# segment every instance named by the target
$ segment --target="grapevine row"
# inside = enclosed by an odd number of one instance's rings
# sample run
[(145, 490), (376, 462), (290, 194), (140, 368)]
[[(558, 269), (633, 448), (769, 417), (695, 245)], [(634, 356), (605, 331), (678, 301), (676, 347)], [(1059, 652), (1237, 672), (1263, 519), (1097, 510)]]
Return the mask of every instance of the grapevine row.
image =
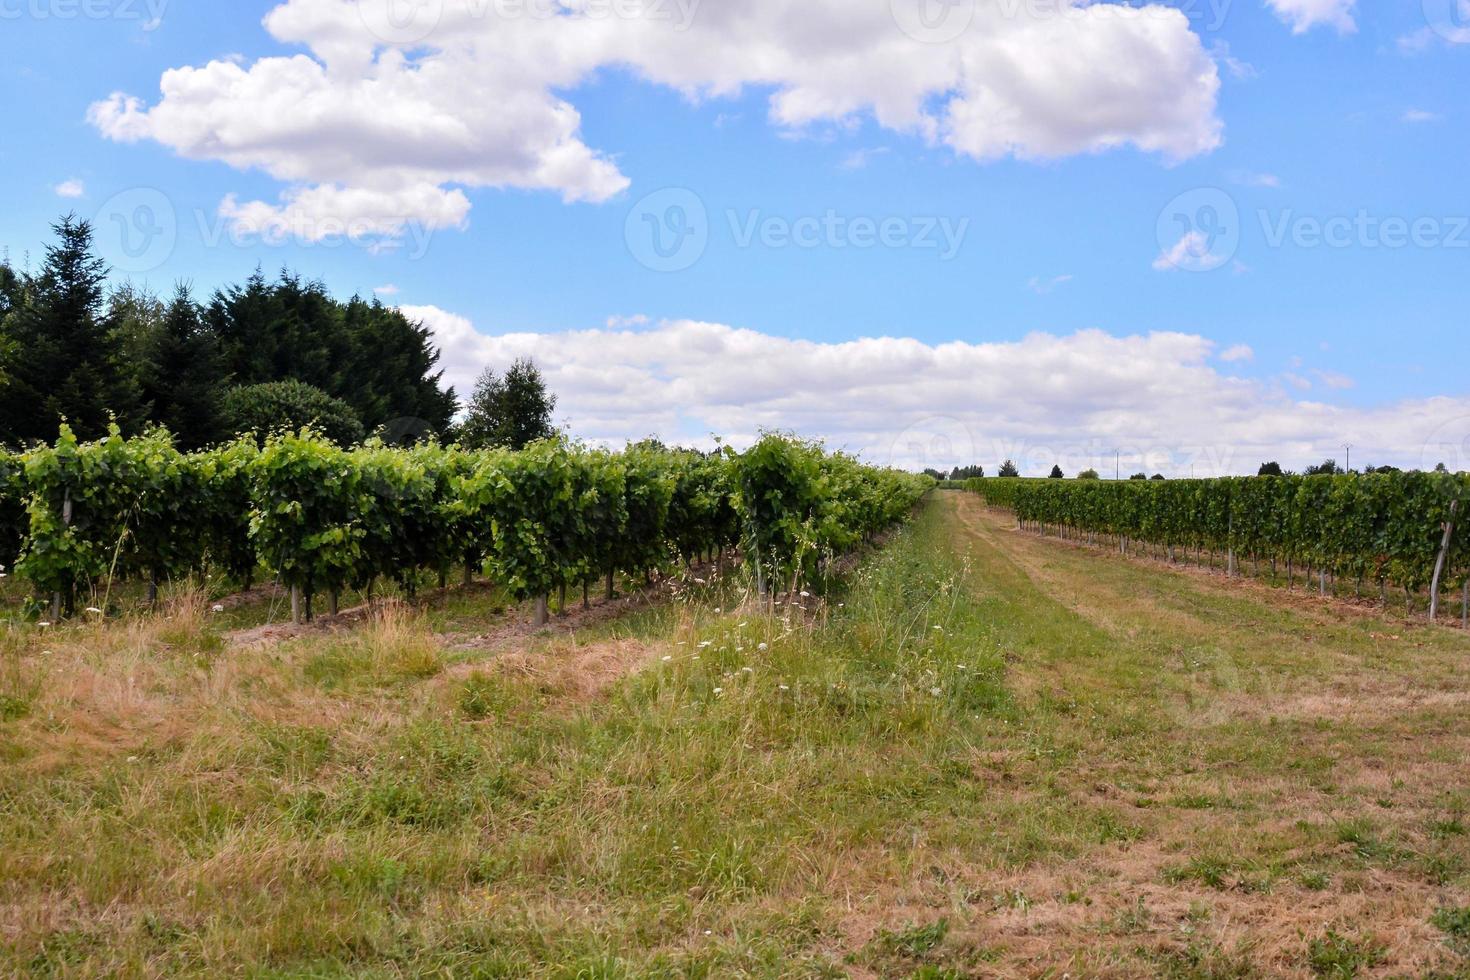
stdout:
[(989, 505), (1012, 511), (1022, 525), (1116, 537), (1124, 548), (1134, 541), (1163, 548), (1173, 558), (1179, 550), (1220, 553), (1233, 571), (1239, 561), (1268, 562), (1275, 568), (1315, 570), (1325, 588), (1326, 576), (1350, 579), (1359, 591), (1367, 580), (1384, 592), (1392, 584), (1411, 596), (1432, 585), (1467, 584), (1470, 570), (1470, 476), (1438, 472), (1411, 472), (1359, 475), (1258, 477), (1158, 481), (1075, 481), (984, 478), (966, 481), (965, 489), (980, 494)]
[(742, 455), (728, 449), (712, 454), (636, 444), (618, 453), (550, 439), (520, 450), (469, 451), (430, 444), (401, 449), (373, 443), (347, 450), (308, 430), (273, 435), (259, 446), (251, 436), (198, 454), (178, 452), (166, 431), (80, 443), (65, 426), (58, 441), (3, 460), (0, 475), (0, 546), (19, 556), (17, 571), (57, 615), (81, 594), (103, 595), (113, 582), (134, 577), (153, 584), (210, 568), (246, 584), (260, 568), (292, 589), (294, 615), (309, 615), (312, 596), (327, 596), (333, 609), (342, 590), (368, 588), (376, 578), (397, 579), (410, 592), (420, 572), (486, 571), (517, 600), (537, 599), (537, 620), (544, 620), (547, 595), (604, 579), (610, 592), (615, 574), (643, 576), (673, 560), (740, 547), (762, 582), (793, 587), (817, 574), (822, 562), (905, 517), (934, 481), (860, 463), (789, 436), (769, 434)]

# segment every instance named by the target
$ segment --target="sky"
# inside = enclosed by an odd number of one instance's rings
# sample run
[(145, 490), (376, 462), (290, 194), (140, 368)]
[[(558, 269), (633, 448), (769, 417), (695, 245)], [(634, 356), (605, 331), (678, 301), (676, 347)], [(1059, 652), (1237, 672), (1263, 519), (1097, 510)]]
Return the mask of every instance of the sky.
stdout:
[(1322, 460), (1470, 468), (1470, 125), (1470, 0), (1189, 0), (1131, 5), (1073, 0), (610, 0), (0, 0), (0, 55), (5, 125), (0, 141), (0, 246), (32, 268), (60, 214), (88, 217), (114, 273), (164, 293), (185, 280), (199, 293), (288, 266), (343, 297), (377, 295), (433, 329), (447, 378), (465, 396), (482, 369), (533, 356), (560, 398), (556, 418), (576, 437), (610, 444), (650, 435), (688, 444), (747, 443), (765, 429), (794, 430), (876, 462), (912, 467), (1020, 462), (1024, 472), (1209, 474), (1251, 472), (1266, 458), (1297, 468)]

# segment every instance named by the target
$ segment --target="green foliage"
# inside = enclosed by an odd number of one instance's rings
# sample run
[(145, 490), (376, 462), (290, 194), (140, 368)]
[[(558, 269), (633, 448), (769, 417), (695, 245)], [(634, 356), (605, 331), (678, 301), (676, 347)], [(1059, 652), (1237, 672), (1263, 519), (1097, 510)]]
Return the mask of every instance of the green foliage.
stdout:
[(556, 433), (551, 418), (557, 400), (547, 389), (541, 374), (531, 360), (516, 360), (503, 378), (488, 368), (481, 375), (468, 405), (465, 419), (458, 432), (459, 442), (469, 448), (506, 447), (519, 450), (536, 441), (552, 437)]
[(362, 424), (348, 405), (307, 384), (292, 380), (231, 388), (224, 394), (221, 404), (221, 421), (226, 430), (237, 435), (252, 433), (262, 438), (276, 433), (310, 427), (343, 446), (360, 442), (364, 436)]
[(749, 559), (755, 563), (762, 581), (785, 587), (813, 577), (821, 561), (848, 550), (868, 536), (901, 519), (935, 483), (931, 477), (863, 467), (852, 458), (840, 455), (825, 456), (819, 446), (787, 435), (767, 434), (754, 447), (734, 458), (731, 471), (735, 505), (741, 525), (741, 540)]
[(1387, 948), (1370, 940), (1357, 940), (1330, 930), (1324, 936), (1310, 940), (1308, 947), (1307, 963), (1315, 975), (1336, 980), (1348, 980), (1377, 965), (1384, 959)]
[(106, 264), (93, 253), (91, 224), (68, 215), (53, 227), (58, 242), (47, 247), (45, 261), (39, 273), (11, 289), (10, 309), (3, 319), (0, 372), (6, 381), (0, 388), (0, 438), (13, 446), (54, 439), (63, 420), (84, 438), (105, 435), (115, 415), (126, 424), (135, 412), (138, 391), (118, 339), (118, 318), (105, 307)]
[(1470, 569), (1470, 476), (1419, 472), (1366, 475), (1296, 476), (1159, 481), (1094, 482), (1090, 481), (968, 480), (966, 488), (983, 496), (990, 505), (1015, 511), (1019, 520), (1113, 535), (1169, 546), (1233, 551), (1239, 556), (1310, 562), (1315, 567), (1419, 590), (1428, 584), (1453, 504), (1459, 516), (1449, 558), (1450, 581), (1462, 581)]
[(161, 576), (189, 569), (193, 562), (202, 525), (193, 512), (197, 484), (184, 456), (175, 451), (168, 435), (161, 429), (131, 440), (123, 438), (115, 425), (106, 439), (82, 444), (65, 423), (54, 447), (38, 446), (24, 455), (28, 530), (17, 570), (35, 587), (38, 597), (59, 592), (71, 602), (79, 589), (105, 577), (120, 577), (132, 572)]
[(249, 534), (266, 566), (278, 572), (284, 585), (301, 588), (308, 596), (317, 590), (339, 589), (367, 572), (364, 515), (376, 501), (365, 485), (363, 470), (351, 459), (351, 454), (305, 428), (298, 433), (284, 433), (272, 436), (250, 466), (253, 509)]
[(761, 572), (784, 585), (816, 572), (821, 561), (853, 548), (875, 532), (903, 520), (934, 482), (926, 477), (864, 467), (855, 460), (785, 436), (768, 436), (745, 455), (670, 450), (653, 443), (631, 445), (619, 454), (547, 439), (520, 450), (467, 451), (426, 442), (403, 450), (374, 440), (347, 449), (310, 427), (270, 434), (260, 449), (251, 436), (202, 452), (181, 454), (161, 428), (129, 440), (116, 431), (96, 442), (79, 442), (67, 427), (54, 447), (37, 446), (7, 472), (0, 456), (0, 508), (8, 501), (18, 519), (22, 500), (27, 528), (19, 569), (41, 597), (59, 593), (69, 598), (103, 580), (136, 575), (159, 581), (211, 567), (247, 582), (259, 565), (308, 596), (364, 586), (376, 577), (396, 578), (412, 593), (419, 571), (486, 566), (503, 587), (523, 600), (619, 571), (635, 575), (742, 540), (759, 551)]
[(156, 423), (173, 431), (179, 448), (191, 450), (210, 445), (224, 434), (219, 427), (220, 396), (229, 388), (293, 380), (315, 387), (348, 406), (353, 417), (367, 432), (382, 429), (398, 442), (445, 434), (458, 405), (436, 368), (439, 356), (429, 329), (375, 300), (336, 301), (322, 284), (285, 273), (270, 283), (258, 272), (241, 286), (222, 289), (202, 306), (182, 286), (168, 303), (127, 282), (109, 284), (107, 266), (94, 252), (92, 226), (70, 214), (53, 226), (55, 238), (38, 273), (18, 272), (0, 258), (0, 432), (0, 440), (14, 448), (54, 439), (63, 419), (81, 439), (103, 438), (114, 421), (129, 435)]

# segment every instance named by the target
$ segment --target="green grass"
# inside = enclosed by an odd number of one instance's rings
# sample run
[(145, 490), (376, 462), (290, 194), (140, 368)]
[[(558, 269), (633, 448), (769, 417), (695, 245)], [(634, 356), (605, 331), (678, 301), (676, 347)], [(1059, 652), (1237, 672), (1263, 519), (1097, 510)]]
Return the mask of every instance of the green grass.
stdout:
[[(1095, 975), (1243, 976), (1306, 971), (1455, 968), (1466, 874), (1462, 712), (1464, 640), (1442, 631), (1412, 633), (1413, 653), (1376, 638), (1404, 627), (1281, 608), (1164, 571), (1014, 536), (946, 496), (838, 585), (825, 608), (764, 614), (743, 603), (739, 581), (702, 584), (567, 635), (552, 631), (491, 652), (441, 642), (504, 622), (503, 598), (489, 587), (428, 597), (421, 612), (380, 617), (351, 630), (246, 647), (224, 645), (217, 614), (12, 635), (0, 666), (0, 900), (8, 911), (0, 971), (69, 975), (421, 976), (435, 974), (522, 977)], [(1362, 915), (1401, 914), (1406, 893), (1425, 899), (1417, 925), (1376, 931), (1399, 938), (1423, 929), (1432, 908), (1441, 943), (1382, 948), (1335, 906), (1350, 893)], [(1305, 711), (1323, 689), (1414, 694), (1406, 711)]]

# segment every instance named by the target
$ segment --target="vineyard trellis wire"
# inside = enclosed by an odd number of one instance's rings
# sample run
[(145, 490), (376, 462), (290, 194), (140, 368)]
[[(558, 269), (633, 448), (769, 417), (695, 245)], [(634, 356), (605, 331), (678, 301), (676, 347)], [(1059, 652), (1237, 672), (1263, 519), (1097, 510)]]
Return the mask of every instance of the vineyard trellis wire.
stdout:
[(0, 528), (0, 544), (18, 557), (16, 569), (54, 616), (73, 613), (79, 594), (104, 595), (114, 581), (138, 577), (150, 583), (215, 568), (248, 586), (262, 568), (291, 590), (294, 620), (311, 618), (313, 597), (325, 596), (333, 613), (343, 589), (369, 589), (377, 579), (397, 579), (410, 593), (420, 571), (436, 572), (442, 585), (451, 567), (462, 564), (467, 582), (477, 570), (487, 572), (517, 600), (535, 600), (537, 622), (545, 622), (550, 594), (581, 585), (585, 602), (591, 581), (604, 577), (610, 594), (617, 573), (641, 578), (675, 560), (742, 548), (764, 592), (810, 581), (825, 561), (904, 518), (935, 483), (931, 478), (871, 467), (788, 434), (767, 434), (743, 454), (725, 448), (710, 454), (637, 443), (618, 453), (552, 438), (519, 450), (470, 451), (430, 444), (398, 449), (374, 441), (344, 449), (310, 429), (273, 434), (260, 444), (251, 436), (199, 453), (179, 453), (163, 429), (128, 439), (115, 430), (95, 442), (80, 442), (65, 425), (56, 443), (0, 459)]
[(1367, 582), (1375, 585), (1386, 603), (1389, 586), (1402, 589), (1407, 604), (1427, 590), (1431, 618), (1436, 614), (1443, 585), (1458, 585), (1462, 594), (1462, 618), (1470, 617), (1470, 475), (1417, 471), (1373, 474), (1240, 477), (1162, 481), (1068, 481), (981, 477), (964, 482), (965, 490), (979, 494), (989, 506), (1011, 511), (1023, 528), (1113, 538), (1124, 553), (1135, 543), (1160, 548), (1172, 561), (1181, 552), (1220, 558), (1227, 572), (1236, 573), (1241, 562), (1268, 563), (1273, 573), (1283, 569), (1290, 584), (1299, 569), (1317, 576), (1317, 589), (1325, 593), (1329, 578), (1350, 580), (1359, 595)]

